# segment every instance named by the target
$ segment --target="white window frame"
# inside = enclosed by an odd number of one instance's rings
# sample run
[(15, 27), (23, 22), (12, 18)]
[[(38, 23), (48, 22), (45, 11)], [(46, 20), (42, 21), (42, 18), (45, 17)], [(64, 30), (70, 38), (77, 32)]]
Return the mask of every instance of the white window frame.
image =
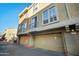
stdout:
[[(58, 10), (56, 6), (52, 6), (42, 12), (42, 25), (47, 25), (53, 23), (59, 22), (58, 11), (56, 10)], [(49, 10), (52, 8), (55, 7), (57, 20), (52, 22), (50, 22), (50, 17)], [(45, 11), (48, 10), (48, 23), (44, 24), (43, 19), (43, 12)]]
[[(32, 23), (32, 18), (37, 17), (38, 20), (38, 17), (36, 16), (34, 16), (31, 18), (30, 25), (31, 23), (30, 28), (31, 29), (37, 28), (35, 27), (31, 27), (32, 25), (31, 21)], [(37, 26), (37, 24), (35, 25)], [(35, 23), (34, 22), (34, 24), (35, 24)]]
[(49, 22), (49, 13), (48, 9), (47, 9), (42, 12), (42, 23), (44, 26), (44, 22), (43, 21), (44, 21), (43, 14), (44, 11), (48, 11), (48, 23), (45, 24), (48, 24)]
[[(35, 5), (33, 5), (33, 12), (36, 12), (38, 8), (38, 3), (34, 3)], [(37, 8), (37, 9), (36, 8)], [(36, 9), (36, 10), (35, 10)]]
[(58, 18), (57, 9), (54, 5), (53, 7), (50, 7), (49, 10), (52, 8), (55, 8), (56, 13), (55, 11), (57, 20), (52, 22), (50, 22), (50, 13), (49, 16), (49, 23), (53, 23), (58, 22)]

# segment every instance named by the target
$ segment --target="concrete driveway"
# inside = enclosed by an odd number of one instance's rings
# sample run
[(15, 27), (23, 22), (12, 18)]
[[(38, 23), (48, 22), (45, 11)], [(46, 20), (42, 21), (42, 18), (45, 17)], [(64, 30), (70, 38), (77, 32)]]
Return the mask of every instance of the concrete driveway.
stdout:
[(3, 43), (1, 44), (0, 45), (0, 55), (3, 56), (63, 56), (64, 54), (64, 53), (52, 51), (44, 50), (46, 49), (34, 48), (27, 48), (21, 45), (13, 44), (7, 44)]

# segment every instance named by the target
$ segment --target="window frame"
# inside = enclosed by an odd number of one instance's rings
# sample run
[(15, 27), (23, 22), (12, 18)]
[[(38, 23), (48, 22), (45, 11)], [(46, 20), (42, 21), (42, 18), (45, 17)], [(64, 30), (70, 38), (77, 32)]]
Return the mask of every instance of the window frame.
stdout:
[(43, 13), (46, 11), (48, 11), (48, 23), (45, 24), (48, 24), (49, 22), (49, 13), (48, 9), (47, 9), (43, 11), (42, 14), (42, 24), (44, 24), (43, 20), (44, 22)]
[(34, 3), (33, 8), (33, 12), (36, 12), (38, 9), (38, 3)]
[(21, 27), (22, 30), (20, 31), (23, 33), (25, 33), (27, 29), (27, 22), (25, 23), (23, 23)]
[[(47, 25), (53, 23), (59, 22), (59, 20), (57, 8), (56, 6), (51, 6), (51, 7), (48, 8), (42, 12), (42, 25)], [(56, 12), (55, 11), (56, 15), (57, 20), (52, 22), (50, 22), (50, 9), (53, 8), (54, 7)], [(48, 10), (48, 23), (44, 24), (43, 19), (44, 21), (43, 16), (43, 12), (45, 11)]]
[[(38, 19), (37, 16), (34, 16), (31, 18), (31, 21), (30, 21), (30, 29), (33, 29), (37, 27), (37, 19)], [(34, 22), (32, 26), (32, 22), (34, 17), (35, 18), (36, 17), (36, 19), (34, 19)], [(36, 20), (36, 21), (35, 20)], [(36, 22), (36, 23), (35, 23)]]

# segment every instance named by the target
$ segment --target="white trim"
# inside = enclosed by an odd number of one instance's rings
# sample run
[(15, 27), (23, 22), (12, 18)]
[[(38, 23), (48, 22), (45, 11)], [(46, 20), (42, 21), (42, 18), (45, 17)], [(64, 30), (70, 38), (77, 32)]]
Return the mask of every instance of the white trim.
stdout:
[[(31, 24), (32, 20), (32, 18), (37, 17), (37, 23), (38, 21), (38, 16), (36, 15), (32, 17), (31, 18), (30, 24)], [(31, 28), (29, 29), (33, 29), (35, 28)], [(34, 22), (34, 24), (35, 24), (35, 23)], [(37, 24), (36, 25), (37, 27)], [(31, 26), (32, 25), (30, 25), (30, 26)]]
[[(42, 12), (42, 25), (49, 25), (49, 24), (58, 22), (59, 20), (57, 9), (58, 8), (54, 5), (50, 7)], [(57, 21), (50, 22), (50, 16), (49, 9), (52, 8), (55, 7), (56, 9), (55, 8), (56, 12)], [(44, 24), (43, 21), (43, 12), (47, 10), (48, 12), (48, 23)]]
[[(49, 9), (47, 9), (43, 11), (42, 14), (42, 25), (45, 25), (49, 23)], [(48, 11), (48, 23), (44, 24), (43, 21), (43, 13), (44, 11)]]

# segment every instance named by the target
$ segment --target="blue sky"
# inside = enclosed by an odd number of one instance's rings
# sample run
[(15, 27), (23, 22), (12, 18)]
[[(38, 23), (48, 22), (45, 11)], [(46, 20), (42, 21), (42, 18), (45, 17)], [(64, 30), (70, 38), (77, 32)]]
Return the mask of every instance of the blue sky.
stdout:
[(18, 16), (21, 11), (26, 7), (30, 6), (32, 4), (30, 3), (0, 3), (0, 32), (3, 32), (5, 29), (10, 28), (17, 28), (18, 26)]

